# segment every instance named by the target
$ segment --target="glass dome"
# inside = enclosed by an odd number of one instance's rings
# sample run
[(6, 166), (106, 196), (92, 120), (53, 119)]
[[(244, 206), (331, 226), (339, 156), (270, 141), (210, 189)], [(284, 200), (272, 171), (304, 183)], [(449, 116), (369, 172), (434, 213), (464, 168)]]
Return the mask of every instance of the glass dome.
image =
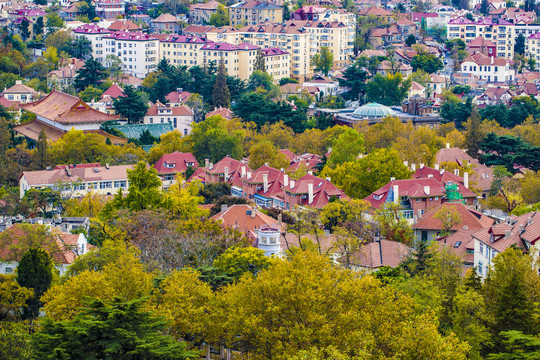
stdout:
[(353, 116), (360, 118), (374, 119), (383, 118), (389, 116), (395, 116), (395, 112), (390, 108), (384, 105), (376, 103), (369, 103), (360, 107), (353, 112)]

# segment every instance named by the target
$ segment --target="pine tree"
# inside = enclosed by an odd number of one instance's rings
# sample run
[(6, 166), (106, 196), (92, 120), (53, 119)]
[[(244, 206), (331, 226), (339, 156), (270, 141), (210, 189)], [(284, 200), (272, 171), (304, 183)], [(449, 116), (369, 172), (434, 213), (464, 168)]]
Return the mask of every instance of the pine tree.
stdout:
[(147, 110), (147, 106), (145, 102), (140, 93), (134, 89), (130, 84), (124, 88), (124, 96), (121, 96), (113, 100), (113, 105), (119, 115), (124, 116), (129, 121), (127, 122), (131, 124), (140, 122), (145, 115)]
[(83, 90), (88, 86), (98, 86), (106, 77), (106, 70), (100, 62), (91, 57), (85, 61), (85, 65), (78, 70), (75, 77), (74, 82), (75, 87), (79, 92)]
[(259, 70), (265, 72), (266, 72), (266, 67), (265, 62), (261, 49), (259, 49), (257, 53), (257, 56), (255, 61), (254, 70)]
[(223, 57), (221, 59), (213, 90), (212, 97), (213, 105), (217, 107), (230, 108), (230, 93), (227, 84), (227, 75)]
[(467, 153), (474, 158), (478, 158), (479, 156), (480, 143), (481, 143), (484, 137), (483, 133), (481, 131), (481, 121), (479, 113), (477, 108), (475, 106), (472, 111), (471, 115), (465, 124), (466, 131), (465, 138), (465, 145), (467, 149)]
[(38, 165), (39, 169), (43, 170), (47, 165), (48, 155), (48, 149), (47, 136), (44, 130), (45, 129), (42, 129), (39, 134), (38, 140), (37, 143), (37, 150), (36, 154), (37, 158), (36, 161)]
[(26, 318), (36, 318), (39, 314), (39, 310), (41, 306), (40, 298), (50, 286), (53, 276), (53, 261), (47, 252), (41, 249), (31, 249), (23, 255), (17, 268), (17, 281), (20, 286), (33, 289), (35, 296), (28, 301), (27, 306), (23, 311), (23, 316)]
[(198, 358), (198, 353), (186, 350), (185, 343), (174, 340), (170, 335), (164, 335), (165, 327), (165, 322), (161, 319), (154, 316), (149, 312), (142, 310), (144, 299), (131, 300), (126, 302), (119, 298), (111, 300), (89, 299), (80, 313), (71, 319), (63, 321), (54, 321), (47, 317), (43, 322), (41, 329), (33, 338), (33, 343), (36, 353), (36, 358), (47, 359), (120, 359), (128, 360), (143, 359), (151, 360), (156, 359), (165, 360)]

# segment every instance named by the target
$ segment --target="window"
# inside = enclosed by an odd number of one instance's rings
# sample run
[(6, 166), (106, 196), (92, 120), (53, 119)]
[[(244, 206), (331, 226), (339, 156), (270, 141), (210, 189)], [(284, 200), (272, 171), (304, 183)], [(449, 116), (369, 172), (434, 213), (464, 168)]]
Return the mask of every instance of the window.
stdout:
[(6, 273), (13, 273), (13, 268), (9, 267), (6, 267), (5, 270)]
[(484, 251), (484, 245), (481, 243), (480, 242), (479, 251), (482, 255)]
[(164, 180), (169, 181), (171, 181), (175, 179), (175, 174), (167, 174), (164, 176)]
[(478, 264), (478, 273), (481, 275), (483, 275), (483, 264), (484, 263), (480, 262)]
[(112, 182), (110, 181), (105, 181), (100, 183), (100, 189), (103, 189), (112, 188)]
[(119, 188), (126, 189), (127, 185), (126, 187), (126, 182), (125, 180), (123, 181), (114, 181), (114, 186), (115, 188)]

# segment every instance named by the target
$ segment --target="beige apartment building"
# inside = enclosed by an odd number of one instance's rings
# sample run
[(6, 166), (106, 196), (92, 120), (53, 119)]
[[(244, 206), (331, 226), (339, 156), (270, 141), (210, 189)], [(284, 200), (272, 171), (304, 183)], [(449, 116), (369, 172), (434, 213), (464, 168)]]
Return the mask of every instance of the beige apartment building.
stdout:
[(283, 22), (283, 8), (270, 2), (254, 0), (255, 1), (242, 1), (229, 7), (229, 17), (231, 26), (240, 26), (253, 25), (265, 22)]
[(160, 38), (160, 44), (159, 48), (160, 60), (164, 58), (169, 60), (170, 64), (175, 65), (185, 65), (189, 67), (196, 66), (203, 66), (203, 58), (201, 48), (208, 42), (199, 37), (180, 35), (169, 35)]
[(290, 53), (290, 73), (292, 77), (303, 81), (313, 75), (313, 69), (311, 65), (311, 58), (319, 52), (321, 46), (328, 46), (334, 56), (333, 68), (340, 68), (350, 64), (352, 60), (354, 41), (354, 27), (348, 26), (340, 21), (327, 22), (323, 21), (290, 20), (285, 23), (265, 23), (253, 26), (247, 26), (237, 30), (210, 29), (206, 34), (209, 40), (220, 42), (226, 39), (234, 44), (247, 43), (263, 48), (279, 48)]
[(480, 36), (485, 39), (490, 41), (497, 45), (497, 56), (508, 59), (513, 59), (514, 55), (514, 43), (515, 39), (514, 24), (503, 19), (497, 18), (486, 18), (475, 22), (465, 18), (450, 19), (447, 25), (447, 35), (449, 40), (459, 38), (468, 43)]

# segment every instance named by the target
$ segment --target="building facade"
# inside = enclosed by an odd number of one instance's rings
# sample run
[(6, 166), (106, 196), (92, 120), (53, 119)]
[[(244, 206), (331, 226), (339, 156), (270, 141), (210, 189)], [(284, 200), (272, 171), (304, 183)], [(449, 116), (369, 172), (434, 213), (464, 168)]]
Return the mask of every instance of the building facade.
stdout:
[(283, 8), (268, 1), (260, 1), (257, 0), (253, 1), (242, 1), (229, 7), (229, 18), (231, 26), (240, 26), (253, 25), (265, 22), (277, 22), (279, 23), (283, 22)]

